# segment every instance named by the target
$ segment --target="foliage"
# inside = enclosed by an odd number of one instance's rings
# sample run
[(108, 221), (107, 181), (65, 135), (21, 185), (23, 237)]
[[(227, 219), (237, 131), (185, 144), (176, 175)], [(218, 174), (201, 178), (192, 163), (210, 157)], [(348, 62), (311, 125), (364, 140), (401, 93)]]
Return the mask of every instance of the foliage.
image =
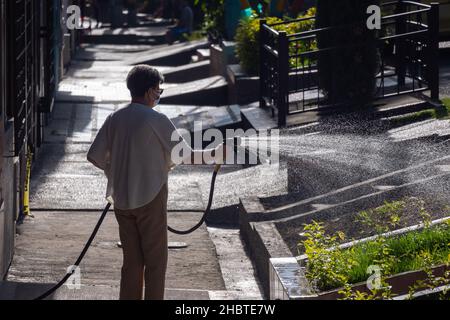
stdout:
[[(257, 74), (259, 66), (259, 50), (260, 50), (259, 46), (260, 34), (259, 35), (260, 27), (260, 19), (256, 18), (253, 18), (248, 20), (242, 20), (237, 28), (235, 40), (236, 42), (236, 53), (239, 60), (244, 70), (250, 74)], [(268, 23), (277, 23), (282, 21), (277, 18), (267, 18)]]
[(203, 23), (202, 30), (210, 35), (216, 39), (222, 38), (225, 33), (225, 0), (195, 0), (194, 3), (195, 6), (200, 6), (201, 10), (203, 14)]
[(450, 99), (442, 99), (443, 107), (432, 109), (428, 109), (416, 112), (408, 115), (402, 116), (397, 117), (390, 119), (390, 124), (394, 126), (401, 126), (420, 121), (423, 121), (429, 119), (449, 119), (450, 111)]
[(343, 286), (350, 281), (348, 275), (356, 265), (356, 261), (351, 259), (346, 262), (343, 258), (342, 250), (337, 249), (337, 236), (332, 236), (326, 235), (322, 224), (314, 222), (304, 227), (305, 232), (304, 235), (307, 239), (303, 243), (308, 260), (307, 269), (307, 277), (316, 289), (321, 290), (327, 290)]
[(450, 98), (446, 98), (442, 100), (444, 108), (443, 109), (440, 113), (435, 117), (443, 119), (441, 118), (449, 119), (450, 115)]
[[(433, 261), (432, 255), (428, 251), (424, 251), (420, 253), (420, 257), (423, 262), (425, 266), (423, 270), (426, 274), (425, 280), (421, 280), (417, 281), (414, 285), (410, 287), (408, 298), (410, 300), (414, 299), (414, 296), (416, 292), (428, 289), (433, 289), (441, 287), (447, 287), (440, 294), (440, 299), (445, 300), (450, 290), (448, 287), (450, 284), (450, 269), (449, 269), (444, 272), (443, 277), (436, 276), (432, 269)], [(450, 254), (446, 265), (449, 268), (450, 268)]]
[[(362, 211), (363, 212), (358, 213), (356, 220), (361, 223), (375, 230), (377, 234), (382, 234), (388, 232), (396, 227), (400, 221), (404, 208), (405, 210), (406, 202), (404, 201), (394, 201), (392, 202), (385, 202), (384, 205), (374, 209)], [(420, 207), (423, 207), (423, 201), (415, 201)], [(410, 199), (410, 201), (414, 201), (415, 199)]]
[(182, 35), (186, 41), (193, 41), (205, 39), (206, 36), (204, 32), (197, 30), (199, 31), (194, 31), (190, 34), (184, 34)]
[[(260, 51), (260, 20), (255, 13), (251, 19), (241, 21), (236, 34), (236, 50), (238, 58), (245, 71), (251, 74), (257, 74), (259, 71)], [(278, 25), (273, 27), (277, 31), (284, 31), (289, 35), (295, 34), (303, 31), (310, 30), (314, 27), (313, 20), (309, 20)], [(315, 49), (315, 42), (303, 43), (297, 42), (293, 42), (289, 48), (290, 54), (294, 54)], [(284, 21), (282, 19), (275, 17), (267, 17), (266, 20), (268, 25), (279, 23)], [(311, 8), (303, 17), (311, 17), (315, 15), (315, 8)], [(290, 59), (291, 66), (292, 66), (302, 63), (297, 59)], [(305, 64), (307, 61), (301, 61)]]
[[(405, 205), (404, 201), (395, 201), (384, 205), (371, 211), (364, 211), (359, 214), (360, 221), (377, 230), (378, 236), (373, 240), (357, 244), (349, 248), (338, 247), (346, 235), (339, 231), (336, 235), (327, 235), (323, 224), (314, 222), (304, 227), (306, 239), (300, 244), (304, 249), (307, 259), (306, 277), (319, 292), (338, 288), (342, 288), (340, 293), (344, 299), (358, 300), (385, 299), (392, 299), (391, 289), (386, 282), (386, 278), (394, 274), (416, 270), (426, 270), (429, 279), (419, 283), (411, 289), (428, 288), (450, 283), (448, 275), (439, 278), (432, 275), (431, 267), (450, 262), (450, 225), (449, 221), (431, 227), (431, 217), (424, 207), (420, 208), (424, 228), (396, 236), (387, 237), (385, 233), (397, 227), (401, 218), (401, 212)], [(366, 281), (370, 276), (367, 272), (371, 266), (377, 266), (381, 272), (380, 285), (369, 293), (361, 292), (354, 292), (351, 288), (352, 284)], [(388, 222), (383, 224), (379, 222), (384, 220)]]

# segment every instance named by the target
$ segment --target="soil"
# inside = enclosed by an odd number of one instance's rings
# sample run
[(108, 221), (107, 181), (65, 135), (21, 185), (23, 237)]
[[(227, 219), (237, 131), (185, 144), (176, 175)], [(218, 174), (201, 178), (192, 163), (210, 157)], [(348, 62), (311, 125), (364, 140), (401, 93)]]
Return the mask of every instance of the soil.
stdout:
[[(366, 211), (376, 224), (387, 227), (390, 230), (395, 230), (419, 224), (424, 221), (421, 212), (421, 208), (425, 208), (425, 212), (429, 214), (429, 219), (434, 220), (450, 216), (450, 207), (448, 203), (441, 202), (430, 197), (426, 199), (420, 199), (411, 197), (407, 197), (402, 200), (405, 204), (403, 208), (398, 213), (400, 219), (394, 227), (389, 222), (389, 214), (385, 215), (378, 213), (374, 210), (370, 210)], [(342, 231), (345, 235), (345, 238), (342, 243), (364, 238), (376, 235), (377, 233), (374, 227), (361, 221), (359, 213), (355, 213), (345, 215), (341, 217), (334, 217), (327, 220), (320, 221), (324, 225), (326, 233), (332, 235)], [(306, 239), (300, 235), (303, 231), (303, 227), (294, 227), (284, 223), (277, 223), (276, 225), (281, 235), (294, 256), (303, 254), (303, 250), (299, 244)]]

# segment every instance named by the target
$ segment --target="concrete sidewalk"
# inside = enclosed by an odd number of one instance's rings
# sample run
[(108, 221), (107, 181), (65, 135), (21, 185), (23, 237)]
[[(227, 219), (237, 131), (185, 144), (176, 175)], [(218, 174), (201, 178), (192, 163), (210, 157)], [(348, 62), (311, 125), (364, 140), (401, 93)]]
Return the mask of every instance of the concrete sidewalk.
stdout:
[[(23, 298), (30, 299), (45, 291), (49, 284), (58, 282), (65, 274), (68, 267), (74, 263), (98, 220), (100, 213), (96, 212), (65, 211), (49, 212), (34, 211), (35, 218), (26, 220), (19, 230), (14, 261), (8, 276), (10, 296), (3, 292), (3, 299)], [(169, 242), (186, 242), (189, 247), (185, 249), (169, 250), (169, 265), (167, 275), (167, 299), (174, 299), (182, 291), (189, 291), (189, 296), (195, 299), (209, 298), (208, 291), (224, 291), (225, 287), (214, 244), (211, 240), (205, 226), (186, 238), (169, 234)], [(118, 226), (113, 213), (110, 212), (80, 267), (83, 289), (79, 291), (64, 289), (52, 298), (57, 299), (83, 299), (87, 297), (94, 299), (117, 299), (122, 259), (122, 250), (116, 245), (119, 239)], [(169, 224), (176, 228), (187, 229), (199, 222), (202, 212), (170, 212), (169, 217)], [(11, 286), (18, 282), (20, 286)], [(101, 290), (107, 287), (111, 290)], [(28, 291), (32, 287), (36, 288)]]

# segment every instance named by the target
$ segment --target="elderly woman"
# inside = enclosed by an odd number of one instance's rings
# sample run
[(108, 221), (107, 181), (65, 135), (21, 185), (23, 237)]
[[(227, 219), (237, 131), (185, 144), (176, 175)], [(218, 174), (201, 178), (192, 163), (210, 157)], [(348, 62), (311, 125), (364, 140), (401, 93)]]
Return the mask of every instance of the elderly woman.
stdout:
[(124, 258), (121, 279), (120, 298), (126, 300), (141, 300), (143, 296), (143, 287), (145, 281), (145, 300), (164, 300), (164, 293), (168, 254), (167, 208), (168, 192), (168, 172), (178, 163), (171, 157), (173, 149), (181, 144), (188, 153), (181, 156), (188, 162), (192, 163), (191, 159), (202, 159), (201, 164), (209, 164), (206, 159), (210, 159), (213, 152), (216, 163), (222, 163), (234, 152), (221, 144), (214, 150), (194, 151), (178, 133), (174, 125), (165, 115), (154, 110), (163, 92), (160, 86), (163, 81), (162, 75), (155, 69), (145, 65), (133, 67), (127, 78), (127, 85), (132, 97), (131, 103), (108, 117), (99, 132), (88, 153), (88, 160), (96, 166), (104, 171), (108, 179), (107, 196), (108, 201), (113, 202), (118, 223)]

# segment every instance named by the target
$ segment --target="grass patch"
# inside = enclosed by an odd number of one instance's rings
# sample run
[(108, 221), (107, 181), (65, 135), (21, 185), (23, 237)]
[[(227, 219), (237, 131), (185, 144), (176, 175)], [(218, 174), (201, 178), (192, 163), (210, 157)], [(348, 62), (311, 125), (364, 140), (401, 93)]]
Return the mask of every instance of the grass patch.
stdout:
[(193, 41), (202, 40), (207, 38), (207, 34), (205, 32), (198, 30), (197, 31), (193, 31), (190, 35), (188, 34), (183, 34), (182, 37), (187, 41)]
[[(396, 258), (389, 265), (389, 272), (386, 276), (392, 275), (409, 271), (420, 270), (427, 267), (429, 262), (434, 266), (440, 265), (449, 262), (450, 254), (450, 224), (443, 224), (438, 226), (427, 229), (417, 232), (408, 233), (397, 237), (385, 239), (381, 247), (379, 241), (373, 241), (355, 246), (352, 250), (345, 250), (343, 254), (344, 258), (355, 260), (355, 267), (350, 270), (348, 274), (349, 283), (356, 283), (366, 281), (369, 276), (367, 273), (369, 266), (379, 264), (380, 249), (385, 248), (390, 251), (389, 255)], [(422, 258), (425, 254), (430, 257), (427, 259)]]
[(444, 107), (443, 114), (440, 116), (443, 118), (450, 119), (450, 98), (446, 98), (442, 100)]
[(395, 126), (401, 126), (420, 121), (431, 119), (450, 119), (450, 98), (442, 99), (443, 107), (439, 108), (432, 109), (428, 109), (424, 110), (404, 116), (396, 117), (390, 120), (391, 124)]

